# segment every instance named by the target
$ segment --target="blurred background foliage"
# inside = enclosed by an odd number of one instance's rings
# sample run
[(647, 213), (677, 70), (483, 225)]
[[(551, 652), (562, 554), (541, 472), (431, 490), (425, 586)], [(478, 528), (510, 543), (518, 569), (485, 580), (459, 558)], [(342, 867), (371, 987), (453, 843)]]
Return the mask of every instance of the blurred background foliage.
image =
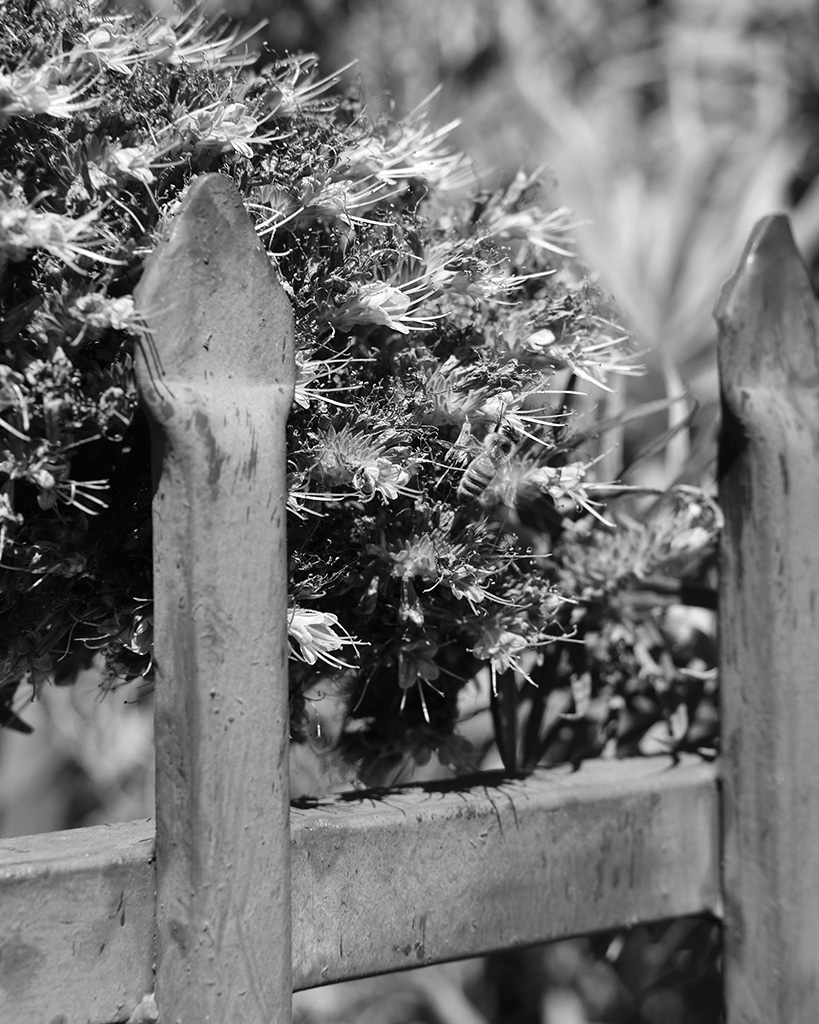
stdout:
[[(326, 74), (344, 66), (343, 82), (362, 96), (369, 113), (404, 114), (431, 94), (434, 123), (461, 119), (452, 141), (472, 157), (480, 181), (487, 187), (510, 182), (519, 169), (550, 168), (560, 197), (577, 215), (576, 249), (615, 298), (625, 320), (647, 352), (648, 376), (631, 380), (617, 401), (624, 404), (689, 393), (697, 400), (697, 414), (684, 424), (681, 402), (632, 427), (623, 442), (636, 448), (669, 427), (674, 437), (644, 470), (651, 485), (714, 482), (718, 393), (713, 305), (756, 220), (770, 212), (786, 210), (807, 263), (815, 273), (819, 257), (819, 3), (806, 0), (540, 0), (213, 0), (212, 8), (256, 25), (261, 52), (315, 51)], [(683, 920), (303, 993), (295, 996), (296, 1020), (302, 1024), (361, 1021), (520, 1024), (711, 1024), (721, 1019), (717, 926), (709, 921)], [(93, 669), (72, 688), (50, 687), (31, 712), (34, 736), (0, 733), (0, 837), (148, 816), (153, 802), (152, 708), (126, 692), (101, 702)], [(695, 628), (713, 633), (713, 621), (700, 617)], [(149, 0), (159, 14), (164, 0)]]

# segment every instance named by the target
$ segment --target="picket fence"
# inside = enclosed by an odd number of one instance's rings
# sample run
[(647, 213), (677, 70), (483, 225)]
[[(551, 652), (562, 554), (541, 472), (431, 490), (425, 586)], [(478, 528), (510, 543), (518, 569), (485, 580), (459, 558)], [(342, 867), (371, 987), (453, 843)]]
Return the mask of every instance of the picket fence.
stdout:
[(294, 375), (290, 307), (230, 181), (214, 174), (194, 182), (167, 238), (149, 261), (137, 296), (153, 327), (153, 342), (139, 356), (138, 379), (155, 434), (155, 534), (157, 819), (12, 839), (0, 843), (0, 1023), (5, 1024), (107, 1024), (153, 1020), (145, 995), (155, 991), (162, 1024), (271, 1024), (290, 1020), (291, 990), (693, 913), (723, 920), (725, 1000), (728, 1024), (801, 1024), (819, 1013), (819, 309), (783, 215), (761, 221), (717, 306), (723, 403), (719, 493), (726, 518), (721, 569), (722, 756), (718, 764), (653, 759), (595, 762), (465, 790), (423, 787), (288, 810), (284, 430)]

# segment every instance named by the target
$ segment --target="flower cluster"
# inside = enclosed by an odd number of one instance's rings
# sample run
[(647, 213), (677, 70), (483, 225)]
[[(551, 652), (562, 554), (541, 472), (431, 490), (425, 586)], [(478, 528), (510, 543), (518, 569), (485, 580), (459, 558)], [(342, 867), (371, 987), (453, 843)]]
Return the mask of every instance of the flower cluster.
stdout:
[[(152, 674), (149, 441), (134, 382), (132, 351), (143, 333), (131, 296), (145, 260), (193, 177), (216, 170), (234, 179), (293, 304), (297, 334), (297, 383), (287, 438), (293, 736), (302, 739), (306, 695), (343, 677), (347, 724), (337, 738), (351, 760), (464, 749), (451, 740), (465, 686), (485, 675), (494, 701), (510, 679), (543, 691), (599, 692), (604, 674), (593, 668), (595, 645), (582, 642), (588, 622), (595, 639), (623, 615), (617, 594), (652, 567), (695, 576), (716, 532), (701, 495), (684, 494), (670, 529), (638, 525), (603, 505), (596, 476), (600, 443), (594, 430), (576, 428), (576, 400), (587, 409), (621, 375), (639, 372), (627, 335), (616, 327), (608, 304), (570, 254), (572, 218), (531, 175), (488, 198), (471, 181), (470, 163), (447, 147), (450, 128), (431, 129), (423, 105), (398, 124), (371, 122), (355, 100), (335, 97), (310, 56), (287, 56), (253, 72), (239, 33), (213, 30), (196, 10), (167, 19), (108, 14), (94, 2), (39, 3), (5, 0), (0, 51), (0, 721), (22, 728), (20, 701), (47, 678), (68, 678), (88, 652), (104, 659), (110, 682)], [(598, 553), (610, 545), (621, 554), (612, 587)]]

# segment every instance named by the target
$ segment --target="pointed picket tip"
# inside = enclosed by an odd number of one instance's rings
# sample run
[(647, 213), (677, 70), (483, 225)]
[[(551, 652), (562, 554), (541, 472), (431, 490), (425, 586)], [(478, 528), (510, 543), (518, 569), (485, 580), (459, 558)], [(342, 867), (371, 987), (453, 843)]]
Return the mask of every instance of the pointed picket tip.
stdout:
[(753, 230), (735, 273), (723, 287), (713, 315), (720, 329), (719, 360), (723, 385), (815, 387), (819, 382), (819, 308), (809, 274), (796, 247), (788, 217), (781, 213), (760, 219)]
[(756, 223), (746, 244), (737, 268), (733, 275), (722, 287), (714, 314), (719, 322), (725, 321), (732, 322), (743, 315), (748, 302), (748, 297), (757, 294), (761, 278), (772, 280), (775, 275), (780, 278), (805, 278), (807, 274), (801, 261), (790, 226), (789, 218), (783, 214), (773, 214), (763, 218)]
[(276, 385), (292, 387), (294, 374), (292, 314), (290, 304), (250, 220), (235, 184), (224, 175), (210, 174), (194, 179), (171, 223), (169, 233), (147, 259), (143, 276), (135, 291), (137, 307), (150, 329), (151, 339), (141, 343), (137, 359), (137, 376), (143, 392), (157, 390), (159, 382), (181, 381), (195, 386)]

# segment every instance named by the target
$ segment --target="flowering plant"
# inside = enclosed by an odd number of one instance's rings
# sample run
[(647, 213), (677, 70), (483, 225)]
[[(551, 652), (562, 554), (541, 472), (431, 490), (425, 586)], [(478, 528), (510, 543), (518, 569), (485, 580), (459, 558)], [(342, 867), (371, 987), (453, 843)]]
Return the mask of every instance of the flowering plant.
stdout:
[[(371, 122), (356, 101), (332, 97), (333, 77), (320, 78), (311, 56), (289, 56), (252, 71), (237, 30), (212, 28), (196, 9), (169, 19), (107, 14), (93, 2), (31, 4), (5, 0), (0, 38), (0, 303), (0, 722), (25, 730), (21, 703), (46, 680), (66, 681), (97, 651), (108, 682), (152, 675), (149, 452), (133, 374), (133, 350), (145, 336), (131, 296), (144, 262), (193, 177), (216, 169), (234, 179), (296, 312), (297, 382), (287, 437), (293, 738), (315, 738), (315, 703), (331, 691), (344, 709), (333, 745), (365, 774), (377, 762), (438, 756), (463, 768), (469, 753), (452, 738), (461, 696), (473, 680), (485, 680), (506, 765), (592, 752), (629, 733), (642, 702), (656, 701), (642, 729), (684, 707), (691, 688), (690, 652), (667, 658), (659, 613), (623, 595), (700, 576), (718, 528), (718, 512), (706, 494), (681, 487), (639, 516), (628, 487), (597, 480), (607, 430), (594, 411), (619, 376), (640, 372), (631, 344), (599, 290), (570, 253), (571, 216), (552, 206), (538, 177), (523, 175), (495, 194), (476, 193), (468, 163), (446, 146), (450, 128), (430, 129), (423, 106), (398, 123)], [(529, 704), (529, 742), (523, 744), (515, 723), (521, 703)]]

